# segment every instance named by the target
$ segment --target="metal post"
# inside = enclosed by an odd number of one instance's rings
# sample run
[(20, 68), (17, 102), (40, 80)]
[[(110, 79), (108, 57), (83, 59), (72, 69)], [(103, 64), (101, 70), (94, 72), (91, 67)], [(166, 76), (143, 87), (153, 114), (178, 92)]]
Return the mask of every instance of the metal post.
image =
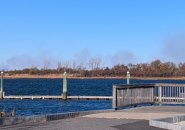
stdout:
[(160, 85), (158, 88), (158, 93), (159, 103), (161, 106), (162, 102), (162, 87)]
[(127, 73), (127, 85), (131, 84), (130, 83), (130, 80), (129, 82), (130, 78), (130, 74), (128, 70)]
[(1, 72), (1, 82), (0, 95), (0, 99), (3, 99), (3, 95), (4, 97), (3, 92), (3, 72)]
[(64, 72), (63, 77), (63, 88), (62, 99), (65, 100), (67, 99), (67, 76), (66, 72)]

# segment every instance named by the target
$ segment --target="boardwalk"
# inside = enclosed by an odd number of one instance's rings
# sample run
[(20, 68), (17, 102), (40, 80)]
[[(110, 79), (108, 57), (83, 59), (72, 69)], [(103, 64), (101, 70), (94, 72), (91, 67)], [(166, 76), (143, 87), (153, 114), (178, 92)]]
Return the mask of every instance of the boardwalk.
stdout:
[(0, 129), (3, 130), (18, 130), (22, 129), (33, 130), (165, 130), (158, 128), (149, 126), (148, 121), (150, 119), (154, 119), (164, 117), (170, 117), (178, 115), (185, 115), (185, 107), (175, 106), (170, 107), (168, 106), (151, 106), (147, 107), (141, 107), (129, 109), (126, 109), (113, 112), (101, 113), (87, 115), (85, 116), (68, 119), (65, 119), (47, 122), (41, 123), (37, 122), (33, 123), (27, 123), (10, 126), (1, 126)]
[[(62, 96), (51, 96), (47, 95), (35, 96), (26, 96), (22, 95), (24, 96), (19, 95), (15, 96), (15, 95), (13, 96), (4, 96), (4, 99), (17, 99), (22, 100), (27, 99), (27, 100), (42, 99), (51, 99), (55, 100), (58, 99), (62, 99)], [(112, 98), (112, 96), (68, 96), (68, 100), (111, 100)]]

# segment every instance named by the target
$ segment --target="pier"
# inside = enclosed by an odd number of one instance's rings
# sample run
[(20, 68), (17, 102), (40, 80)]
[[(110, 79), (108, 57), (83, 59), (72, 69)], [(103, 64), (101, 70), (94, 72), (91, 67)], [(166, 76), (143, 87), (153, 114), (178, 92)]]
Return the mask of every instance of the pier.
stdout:
[(3, 89), (3, 72), (1, 72), (1, 78), (0, 95), (0, 99), (13, 100), (112, 100), (112, 96), (83, 96), (79, 95), (75, 96), (68, 96), (67, 93), (67, 74), (68, 73), (64, 72), (63, 77), (63, 86), (62, 90), (61, 95), (5, 95)]
[(60, 96), (61, 95), (3, 95), (3, 99), (10, 100), (16, 99), (19, 100), (42, 100), (46, 99), (51, 100), (112, 100), (112, 104), (114, 109), (116, 109), (120, 107), (124, 107), (132, 105), (132, 106), (136, 106), (140, 104), (185, 104), (185, 85), (183, 84), (126, 84), (122, 85), (113, 85), (113, 89), (112, 96), (80, 96), (82, 95), (76, 96), (67, 96), (67, 92), (64, 99), (64, 95)]
[(185, 84), (134, 84), (130, 84), (129, 80), (130, 76), (129, 72), (127, 72), (127, 84), (115, 85), (113, 85), (112, 90), (112, 96), (88, 96), (80, 95), (68, 96), (67, 93), (67, 74), (68, 73), (64, 72), (63, 77), (63, 85), (61, 95), (5, 95), (5, 93), (3, 87), (3, 72), (1, 72), (0, 97), (0, 99), (11, 100), (112, 100), (112, 108), (116, 110), (123, 107), (132, 106), (136, 107), (137, 105), (144, 104), (152, 104), (150, 105), (157, 104), (185, 104)]
[[(185, 126), (185, 111), (184, 106), (163, 106), (163, 104), (185, 104), (185, 84), (125, 84), (121, 85), (113, 85), (112, 96), (67, 96), (66, 92), (66, 99), (62, 96), (38, 95), (31, 96), (23, 95), (4, 95), (3, 99), (8, 100), (112, 100), (112, 108), (114, 109), (92, 112), (94, 111), (56, 114), (52, 114), (39, 116), (15, 118), (10, 119), (6, 118), (3, 123), (7, 123), (7, 124), (0, 126), (0, 129), (9, 129), (16, 130), (29, 127), (29, 129), (39, 130), (42, 129), (57, 129), (61, 128), (73, 130), (90, 129), (102, 130), (103, 129), (115, 130), (119, 129), (130, 130), (138, 130), (138, 128), (145, 130), (162, 130), (166, 129), (179, 130), (184, 130)], [(128, 106), (135, 106), (128, 109), (120, 109)], [(149, 105), (141, 107), (144, 104), (150, 104), (154, 106)], [(81, 125), (75, 125), (79, 123)], [(135, 107), (139, 105), (140, 107)]]
[[(38, 96), (25, 96), (17, 95), (19, 96), (13, 95), (15, 96), (10, 95), (12, 96), (4, 96), (4, 99), (8, 99), (8, 100), (12, 99), (23, 100), (27, 100), (25, 99), (30, 100), (43, 99), (41, 100), (48, 99), (55, 100), (59, 99), (57, 100), (61, 100), (64, 98), (61, 96), (51, 96), (47, 95), (43, 96), (44, 95)], [(112, 96), (68, 96), (67, 99), (70, 100), (111, 100), (112, 98)]]
[(115, 110), (119, 108), (130, 106), (136, 106), (140, 104), (152, 104), (150, 105), (157, 104), (185, 104), (185, 85), (183, 84), (128, 84), (126, 85), (113, 85), (113, 91), (112, 106)]
[(8, 96), (4, 94), (5, 92), (3, 90), (3, 72), (1, 72), (1, 76), (0, 91), (0, 99), (11, 100), (111, 100), (112, 98), (112, 96), (68, 96), (67, 93), (67, 74), (68, 73), (64, 72), (63, 77), (63, 90), (61, 94), (61, 96), (53, 95), (8, 95)]

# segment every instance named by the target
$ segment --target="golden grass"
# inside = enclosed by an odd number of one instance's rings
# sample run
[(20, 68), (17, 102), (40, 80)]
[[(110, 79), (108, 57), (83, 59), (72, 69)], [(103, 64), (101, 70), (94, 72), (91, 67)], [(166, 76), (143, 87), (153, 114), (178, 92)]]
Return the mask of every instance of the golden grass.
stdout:
[[(36, 75), (24, 74), (20, 74), (10, 75), (6, 74), (5, 73), (4, 78), (9, 79), (25, 78), (49, 78), (53, 79), (58, 78), (63, 78), (63, 74), (54, 74), (40, 75)], [(143, 80), (185, 80), (185, 77), (131, 77), (131, 81), (132, 79)], [(78, 77), (73, 75), (69, 75), (68, 78), (75, 79), (126, 79), (126, 77), (125, 76), (119, 77), (121, 76), (117, 77), (119, 76), (115, 77)]]

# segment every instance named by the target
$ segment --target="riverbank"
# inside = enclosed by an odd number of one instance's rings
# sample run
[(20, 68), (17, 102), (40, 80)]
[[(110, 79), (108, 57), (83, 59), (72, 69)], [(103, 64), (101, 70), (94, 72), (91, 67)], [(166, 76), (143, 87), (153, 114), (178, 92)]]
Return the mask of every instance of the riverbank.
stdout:
[[(61, 78), (64, 76), (61, 74), (53, 74), (41, 75), (37, 75), (23, 74), (19, 74), (11, 75), (5, 74), (4, 77), (6, 79), (12, 79), (27, 78), (41, 78), (56, 79)], [(131, 79), (142, 80), (185, 80), (185, 77), (131, 77)], [(113, 77), (78, 77), (73, 75), (69, 75), (68, 78), (71, 79), (126, 79), (126, 76), (125, 76), (119, 77), (121, 76)]]

